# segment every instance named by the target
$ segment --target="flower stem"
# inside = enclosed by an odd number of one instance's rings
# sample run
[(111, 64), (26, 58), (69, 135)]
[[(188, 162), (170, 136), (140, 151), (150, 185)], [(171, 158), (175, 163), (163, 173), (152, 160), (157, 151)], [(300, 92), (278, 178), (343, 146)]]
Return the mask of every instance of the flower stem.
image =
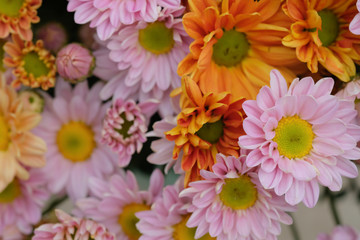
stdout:
[(67, 196), (66, 195), (60, 198), (56, 199), (52, 202), (51, 203), (42, 213), (42, 216), (45, 216), (46, 215), (56, 208), (56, 207), (67, 199)]
[(338, 212), (336, 208), (336, 199), (334, 195), (333, 195), (329, 189), (326, 189), (326, 195), (328, 195), (329, 199), (330, 206), (334, 221), (335, 221), (336, 225), (341, 225), (340, 217), (339, 216)]
[(290, 225), (290, 229), (293, 236), (293, 239), (296, 240), (300, 240), (300, 238), (298, 230), (296, 224), (295, 219), (291, 213), (287, 213), (292, 217), (293, 221), (294, 222)]

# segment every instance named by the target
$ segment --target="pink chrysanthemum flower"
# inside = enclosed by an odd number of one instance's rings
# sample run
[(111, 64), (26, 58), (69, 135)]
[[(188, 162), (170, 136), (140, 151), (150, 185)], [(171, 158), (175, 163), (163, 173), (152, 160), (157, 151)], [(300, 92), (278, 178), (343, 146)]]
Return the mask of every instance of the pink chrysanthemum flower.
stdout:
[[(353, 34), (360, 35), (360, 14), (358, 12), (350, 23), (349, 25), (349, 29)], [(356, 7), (357, 5), (357, 9), (360, 13), (360, 3), (360, 0), (357, 0)]]
[[(151, 142), (151, 148), (153, 153), (148, 156), (147, 161), (153, 164), (162, 165), (166, 164), (166, 165), (164, 170), (166, 174), (172, 167), (175, 173), (179, 174), (184, 172), (181, 167), (181, 161), (174, 160), (172, 157), (173, 155), (173, 150), (176, 142), (167, 140), (164, 133), (172, 129), (177, 126), (176, 116), (168, 116), (159, 121), (154, 123), (153, 127), (153, 131), (147, 133), (147, 137), (154, 137), (161, 138)], [(182, 157), (182, 151), (179, 156), (180, 160)]]
[(341, 176), (356, 177), (358, 173), (355, 164), (347, 159), (360, 159), (360, 152), (356, 145), (360, 138), (360, 127), (353, 123), (357, 114), (352, 101), (343, 100), (335, 96), (330, 95), (334, 82), (332, 78), (323, 78), (315, 84), (312, 78), (308, 77), (301, 80), (295, 78), (288, 90), (286, 82), (278, 71), (272, 70), (270, 77), (270, 88), (266, 86), (261, 89), (256, 100), (248, 100), (243, 104), (243, 108), (248, 117), (244, 121), (243, 126), (247, 135), (239, 137), (239, 147), (252, 150), (246, 158), (246, 164), (250, 167), (259, 166), (259, 178), (265, 188), (275, 190), (276, 194), (281, 195), (285, 194), (286, 201), (293, 205), (303, 201), (306, 206), (311, 207), (315, 206), (319, 195), (319, 184), (329, 187), (333, 191), (340, 190), (342, 183)]
[(135, 177), (133, 173), (129, 171), (125, 175), (124, 171), (119, 174), (115, 174), (107, 181), (97, 178), (90, 178), (90, 185), (92, 196), (78, 201), (77, 205), (86, 217), (90, 218), (107, 226), (109, 230), (115, 234), (117, 240), (128, 240), (137, 239), (140, 237), (140, 233), (136, 227), (138, 219), (135, 215), (135, 213), (140, 211), (149, 210), (154, 201), (160, 196), (162, 190), (164, 179), (160, 170), (156, 169), (152, 174), (150, 178), (150, 184), (147, 191), (140, 191)]
[(67, 214), (61, 210), (55, 210), (56, 215), (60, 223), (50, 224), (44, 224), (35, 229), (35, 233), (32, 240), (39, 240), (62, 239), (84, 239), (107, 240), (114, 240), (115, 238), (113, 234), (107, 231), (107, 229), (102, 225), (94, 221), (86, 219), (81, 219), (73, 217)]
[(66, 189), (67, 194), (74, 200), (86, 196), (88, 192), (88, 178), (91, 176), (104, 177), (112, 173), (116, 165), (116, 155), (105, 145), (100, 142), (103, 116), (109, 104), (102, 104), (99, 98), (99, 92), (102, 87), (101, 83), (95, 84), (90, 90), (86, 81), (77, 84), (73, 90), (69, 84), (59, 77), (55, 90), (55, 99), (45, 95), (45, 107), (42, 121), (36, 129), (36, 133), (44, 139), (48, 145), (48, 151), (46, 155), (48, 161), (43, 171), (48, 175), (48, 187), (54, 193), (58, 193)]
[(79, 44), (75, 43), (71, 43), (62, 48), (58, 53), (56, 59), (56, 64), (59, 75), (68, 81), (72, 83), (76, 83), (84, 80), (91, 75), (95, 64), (95, 60), (93, 56), (90, 51)]
[(360, 235), (358, 231), (354, 230), (352, 227), (346, 226), (336, 226), (332, 231), (330, 235), (323, 233), (322, 233), (317, 236), (317, 240), (358, 240), (360, 239)]
[[(184, 7), (180, 6), (175, 9), (164, 8), (160, 12), (155, 22), (149, 23), (142, 21), (132, 25), (124, 27), (116, 34), (111, 38), (107, 46), (110, 51), (109, 58), (117, 64), (117, 69), (125, 71), (123, 77), (110, 80), (101, 92), (101, 96), (103, 100), (120, 93), (129, 91), (135, 92), (139, 95), (140, 101), (150, 98), (155, 98), (162, 101), (170, 92), (174, 88), (179, 87), (181, 83), (180, 78), (177, 74), (177, 65), (185, 56), (188, 50), (190, 40), (183, 28), (181, 16), (184, 11)], [(119, 96), (125, 98), (127, 97)]]
[[(136, 213), (136, 215), (139, 219), (139, 221), (136, 225), (142, 235), (138, 240), (193, 240), (195, 235), (196, 228), (188, 228), (186, 225), (190, 215), (187, 211), (187, 206), (192, 200), (188, 198), (180, 198), (179, 195), (180, 191), (183, 190), (183, 180), (181, 177), (175, 184), (164, 188), (161, 198), (158, 198), (152, 206), (151, 210)], [(209, 240), (214, 239), (207, 234), (199, 240)]]
[(236, 239), (241, 240), (255, 239), (268, 240), (276, 239), (281, 231), (280, 223), (291, 224), (292, 220), (290, 216), (285, 213), (285, 211), (294, 211), (295, 207), (291, 206), (285, 202), (284, 198), (276, 195), (272, 190), (267, 190), (263, 188), (260, 182), (256, 171), (247, 167), (244, 162), (245, 155), (239, 158), (231, 156), (226, 157), (218, 153), (216, 158), (217, 162), (213, 167), (213, 173), (202, 169), (200, 173), (204, 180), (197, 181), (189, 183), (189, 187), (180, 193), (180, 197), (188, 197), (192, 199), (192, 203), (187, 210), (192, 213), (187, 223), (187, 227), (197, 227), (195, 238), (199, 238), (209, 231), (210, 236), (215, 237), (220, 240)]
[(30, 234), (32, 230), (32, 226), (38, 223), (41, 219), (41, 211), (50, 195), (45, 186), (46, 179), (44, 174), (38, 170), (32, 169), (29, 171), (30, 175), (29, 180), (22, 180), (16, 177), (0, 194), (0, 238), (6, 234), (10, 234), (9, 231), (15, 233), (14, 231), (17, 230), (24, 234)]
[(119, 166), (124, 167), (129, 164), (132, 156), (135, 152), (139, 153), (141, 151), (143, 144), (146, 140), (146, 134), (148, 121), (153, 113), (156, 111), (158, 105), (158, 101), (149, 101), (137, 104), (132, 100), (124, 100), (119, 97), (107, 111), (105, 116), (102, 134), (102, 142), (110, 146), (119, 156)]
[(180, 0), (135, 0), (137, 1), (129, 0), (120, 1), (116, 0), (69, 0), (67, 10), (71, 12), (75, 12), (75, 22), (78, 24), (84, 24), (90, 22), (90, 27), (96, 28), (97, 34), (101, 40), (105, 40), (111, 37), (114, 32), (120, 28), (123, 24), (127, 25), (132, 24), (136, 21), (143, 20), (147, 22), (152, 22), (156, 20), (157, 16), (158, 7), (175, 7), (180, 4)]

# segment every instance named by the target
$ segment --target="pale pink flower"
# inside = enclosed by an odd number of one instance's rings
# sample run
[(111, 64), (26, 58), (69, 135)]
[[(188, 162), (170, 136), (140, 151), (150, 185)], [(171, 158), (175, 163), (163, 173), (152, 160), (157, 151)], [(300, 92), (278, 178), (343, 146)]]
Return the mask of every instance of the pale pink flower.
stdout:
[(91, 197), (78, 200), (77, 205), (85, 216), (94, 220), (107, 226), (109, 230), (116, 235), (116, 239), (121, 240), (137, 239), (140, 234), (135, 225), (138, 220), (135, 215), (135, 213), (140, 211), (149, 210), (154, 201), (161, 195), (164, 179), (160, 170), (157, 169), (151, 174), (149, 187), (147, 191), (140, 190), (134, 174), (128, 170), (126, 174), (123, 171), (110, 177), (111, 178), (107, 181), (97, 178), (91, 178), (90, 181)]
[(244, 162), (245, 155), (239, 158), (231, 156), (226, 157), (221, 154), (217, 154), (216, 163), (213, 167), (213, 172), (201, 170), (200, 174), (205, 179), (189, 183), (189, 187), (184, 190), (180, 193), (180, 197), (188, 197), (192, 199), (192, 203), (187, 210), (192, 213), (187, 223), (187, 227), (197, 227), (195, 238), (199, 238), (208, 232), (211, 237), (216, 237), (220, 240), (236, 239), (239, 240), (258, 239), (267, 240), (277, 239), (277, 235), (281, 234), (281, 228), (280, 223), (287, 224), (291, 224), (293, 219), (284, 211), (294, 211), (296, 208), (286, 203), (283, 197), (278, 196), (271, 190), (264, 189), (259, 181), (256, 169), (247, 168)]
[(41, 211), (50, 196), (49, 192), (45, 188), (46, 179), (44, 174), (37, 169), (29, 169), (30, 176), (28, 180), (23, 180), (16, 178), (11, 182), (3, 192), (0, 192), (0, 238), (6, 234), (16, 236), (21, 233), (26, 234), (30, 234), (32, 230), (33, 225), (37, 224), (41, 219)]
[(59, 23), (55, 22), (49, 22), (39, 28), (36, 33), (36, 38), (39, 39), (43, 40), (44, 46), (47, 49), (54, 52), (58, 52), (60, 48), (66, 44), (67, 40), (67, 36), (66, 31), (63, 26)]
[(138, 104), (137, 104), (132, 100), (127, 100), (125, 101), (119, 97), (107, 111), (105, 116), (102, 133), (102, 142), (112, 148), (112, 150), (118, 154), (119, 158), (118, 162), (120, 167), (124, 167), (129, 164), (132, 156), (135, 152), (139, 153), (141, 151), (143, 144), (147, 139), (145, 135), (147, 129), (147, 125), (151, 116), (156, 110), (158, 105), (158, 101), (148, 101)]
[(158, 8), (163, 7), (175, 7), (180, 4), (180, 0), (125, 0), (121, 1), (115, 0), (69, 0), (67, 10), (71, 12), (75, 12), (75, 22), (78, 24), (82, 24), (90, 22), (90, 27), (95, 28), (100, 39), (105, 40), (111, 37), (114, 32), (120, 28), (123, 24), (127, 25), (132, 24), (136, 21), (142, 20), (148, 22), (156, 21)]
[(57, 70), (60, 76), (66, 80), (75, 83), (85, 80), (89, 76), (91, 75), (95, 64), (95, 60), (94, 57), (89, 50), (76, 43), (71, 43), (62, 48), (58, 53), (56, 58), (56, 62)]
[[(153, 131), (147, 133), (146, 135), (149, 137), (154, 137), (161, 138), (151, 142), (151, 149), (154, 152), (147, 157), (147, 161), (153, 164), (162, 165), (166, 164), (166, 165), (164, 170), (166, 174), (173, 167), (175, 174), (180, 174), (184, 172), (181, 167), (181, 161), (176, 161), (178, 160), (172, 158), (173, 154), (173, 150), (176, 142), (167, 140), (164, 133), (174, 128), (177, 124), (175, 116), (167, 116), (159, 121), (154, 123), (153, 127)], [(180, 160), (182, 157), (182, 151), (179, 156)]]
[(329, 235), (324, 233), (322, 233), (317, 236), (317, 240), (360, 240), (360, 235), (358, 231), (354, 230), (355, 229), (349, 226), (336, 226)]
[(132, 25), (124, 27), (111, 38), (107, 46), (110, 51), (109, 55), (111, 60), (116, 63), (119, 70), (123, 70), (121, 77), (113, 78), (109, 81), (101, 92), (101, 98), (104, 100), (112, 96), (127, 98), (124, 96), (119, 96), (122, 92), (126, 95), (133, 93), (137, 94), (140, 102), (150, 98), (154, 98), (165, 104), (169, 102), (169, 94), (172, 89), (179, 87), (181, 83), (180, 78), (177, 74), (177, 64), (187, 55), (190, 39), (183, 28), (181, 16), (185, 8), (180, 6), (175, 9), (162, 9), (154, 23), (148, 23), (141, 21)]
[(88, 190), (88, 178), (92, 176), (99, 177), (105, 177), (112, 173), (116, 167), (116, 154), (112, 153), (111, 149), (101, 143), (101, 137), (102, 121), (109, 104), (103, 104), (99, 98), (99, 92), (102, 87), (102, 83), (96, 83), (90, 90), (86, 81), (79, 83), (72, 90), (71, 85), (59, 77), (55, 90), (55, 97), (53, 98), (45, 94), (45, 106), (42, 121), (34, 131), (45, 140), (48, 145), (48, 150), (46, 156), (48, 161), (44, 169), (48, 179), (48, 187), (54, 193), (62, 192), (65, 190), (72, 200), (87, 196)]
[(57, 209), (55, 212), (58, 219), (60, 223), (48, 224), (44, 224), (35, 229), (35, 232), (32, 240), (36, 240), (67, 239), (84, 239), (107, 240), (114, 240), (115, 238), (113, 234), (107, 231), (106, 227), (92, 220), (76, 218), (69, 215), (61, 210)]
[[(352, 34), (360, 35), (360, 14), (358, 12), (350, 23), (349, 28), (350, 32), (354, 33)], [(357, 5), (357, 9), (360, 13), (360, 3), (360, 0), (357, 0), (356, 7)]]
[(261, 89), (256, 100), (249, 100), (243, 103), (243, 109), (248, 117), (244, 120), (243, 126), (247, 135), (239, 137), (239, 147), (252, 150), (246, 158), (246, 164), (250, 167), (259, 166), (259, 175), (260, 181), (265, 188), (275, 190), (276, 194), (281, 195), (285, 194), (286, 201), (293, 205), (303, 201), (306, 206), (311, 207), (315, 206), (319, 196), (319, 184), (329, 187), (333, 191), (341, 190), (342, 182), (341, 176), (356, 177), (358, 173), (356, 165), (348, 159), (360, 159), (360, 150), (355, 145), (360, 139), (360, 127), (353, 123), (357, 114), (353, 101), (344, 100), (330, 94), (335, 80), (328, 78), (323, 78), (315, 84), (312, 78), (295, 79), (288, 90), (286, 81), (277, 70), (273, 70), (270, 75), (270, 89), (267, 85)]

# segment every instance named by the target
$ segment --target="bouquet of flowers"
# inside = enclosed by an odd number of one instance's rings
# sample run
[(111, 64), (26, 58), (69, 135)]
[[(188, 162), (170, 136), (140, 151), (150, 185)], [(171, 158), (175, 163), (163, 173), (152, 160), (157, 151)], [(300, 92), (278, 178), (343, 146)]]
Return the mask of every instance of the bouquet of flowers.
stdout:
[(309, 208), (315, 207), (321, 195), (329, 199), (336, 226), (332, 232), (319, 234), (317, 240), (358, 240), (360, 234), (354, 226), (342, 226), (335, 204), (336, 192), (343, 190), (343, 178), (356, 178), (358, 174), (356, 161), (360, 159), (360, 104), (360, 0), (124, 0), (0, 0), (0, 240), (68, 240), (73, 239), (118, 240), (211, 240), (277, 240), (281, 233), (281, 225), (290, 225), (295, 239), (300, 240), (292, 214), (302, 204)]

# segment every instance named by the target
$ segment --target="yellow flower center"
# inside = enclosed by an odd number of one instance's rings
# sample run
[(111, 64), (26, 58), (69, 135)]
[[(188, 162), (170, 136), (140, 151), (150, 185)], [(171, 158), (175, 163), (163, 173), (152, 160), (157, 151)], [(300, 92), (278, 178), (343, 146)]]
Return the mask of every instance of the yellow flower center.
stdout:
[(247, 54), (250, 46), (244, 33), (233, 30), (224, 32), (222, 37), (213, 45), (213, 53), (212, 58), (216, 64), (222, 66), (231, 67), (236, 65), (240, 63)]
[(126, 117), (125, 113), (121, 113), (120, 116), (124, 121), (124, 123), (122, 124), (120, 129), (115, 129), (115, 131), (116, 131), (123, 136), (124, 140), (125, 139), (131, 136), (128, 132), (131, 126), (133, 125), (134, 121), (130, 121), (126, 119)]
[[(176, 240), (195, 240), (195, 233), (197, 228), (188, 228), (186, 225), (187, 222), (190, 216), (191, 215), (185, 215), (180, 222), (173, 226), (174, 230), (173, 235), (173, 239)], [(216, 239), (207, 234), (206, 234), (200, 238), (197, 239), (199, 240), (211, 240)]]
[(150, 209), (150, 206), (144, 204), (132, 203), (123, 207), (123, 210), (118, 219), (118, 222), (121, 226), (123, 231), (127, 236), (130, 240), (137, 240), (141, 235), (141, 234), (138, 229), (137, 230), (136, 224), (139, 220), (135, 215), (136, 212), (144, 211)]
[(0, 203), (4, 204), (13, 202), (15, 199), (21, 195), (21, 187), (19, 182), (17, 181), (19, 180), (14, 179), (0, 194)]
[(221, 136), (223, 136), (223, 125), (224, 125), (221, 119), (217, 121), (212, 123), (207, 123), (202, 126), (196, 133), (196, 135), (200, 137), (200, 138), (213, 144), (216, 143), (217, 143)]
[(309, 153), (312, 148), (312, 142), (314, 138), (314, 134), (312, 130), (312, 125), (306, 121), (300, 118), (296, 115), (289, 117), (284, 117), (278, 122), (278, 126), (275, 130), (275, 136), (273, 141), (277, 143), (279, 153), (284, 156), (290, 159), (297, 158), (301, 158), (305, 156)]
[(87, 160), (91, 155), (93, 150), (96, 146), (96, 143), (94, 139), (94, 134), (91, 128), (82, 122), (78, 122), (72, 121), (62, 126), (62, 127), (58, 132), (56, 141), (60, 152), (65, 158), (70, 160), (74, 162), (81, 162)]
[(324, 10), (318, 12), (318, 13), (322, 21), (321, 31), (319, 29), (318, 34), (319, 38), (322, 43), (322, 45), (326, 47), (330, 45), (335, 41), (339, 34), (339, 24), (337, 16), (331, 11), (326, 9)]
[(23, 5), (25, 1), (26, 0), (0, 0), (0, 14), (3, 14), (10, 17), (18, 17), (20, 14), (19, 10), (20, 10)]
[(10, 129), (5, 120), (5, 119), (1, 114), (0, 117), (0, 151), (6, 151), (8, 148), (10, 141)]
[(50, 70), (46, 65), (43, 60), (41, 60), (38, 54), (38, 53), (32, 51), (23, 56), (24, 65), (23, 66), (25, 70), (28, 74), (34, 74), (32, 75), (36, 78), (43, 76), (47, 76)]
[(156, 22), (149, 24), (146, 28), (139, 30), (139, 44), (147, 50), (155, 54), (163, 54), (169, 52), (173, 47), (174, 43), (173, 34), (173, 30), (166, 27), (164, 22)]
[(225, 179), (225, 183), (222, 188), (220, 195), (220, 199), (223, 203), (225, 205), (235, 210), (243, 210), (248, 208), (254, 205), (257, 199), (257, 190), (255, 184), (251, 182), (251, 180), (247, 175), (242, 175), (237, 178), (231, 178)]

